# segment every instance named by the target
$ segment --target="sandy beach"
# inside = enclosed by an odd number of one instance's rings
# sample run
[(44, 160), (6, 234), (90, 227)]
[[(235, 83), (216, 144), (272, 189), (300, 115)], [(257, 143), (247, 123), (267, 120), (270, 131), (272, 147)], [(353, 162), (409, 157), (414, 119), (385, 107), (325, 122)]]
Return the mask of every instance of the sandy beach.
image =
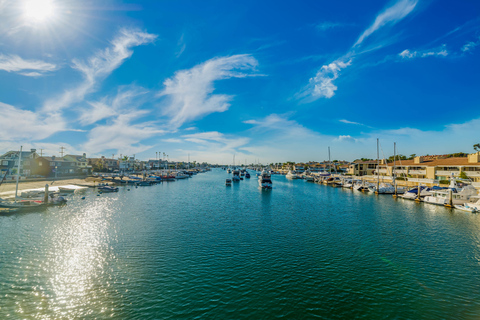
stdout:
[[(45, 180), (25, 182), (19, 182), (18, 189), (19, 194), (24, 191), (35, 189), (44, 188), (47, 183), (50, 187), (71, 186), (92, 187), (100, 182), (102, 178), (92, 177), (88, 177), (85, 179), (78, 179), (56, 180), (57, 181), (49, 180)], [(16, 183), (3, 183), (0, 187), (0, 198), (7, 198), (15, 195)]]

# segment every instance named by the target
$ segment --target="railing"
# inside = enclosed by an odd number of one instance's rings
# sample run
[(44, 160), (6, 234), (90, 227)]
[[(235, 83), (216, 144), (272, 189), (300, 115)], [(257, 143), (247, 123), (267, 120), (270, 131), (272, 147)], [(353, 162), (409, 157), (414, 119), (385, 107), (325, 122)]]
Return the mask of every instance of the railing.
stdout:
[(438, 180), (432, 179), (422, 179), (412, 178), (408, 178), (409, 183), (410, 182), (423, 183), (435, 184), (438, 183)]
[(467, 176), (472, 177), (479, 177), (480, 175), (480, 171), (463, 171)]
[(409, 172), (407, 173), (411, 174), (424, 175), (426, 174), (426, 170), (409, 170)]
[(459, 175), (459, 171), (454, 170), (456, 171), (451, 170), (453, 171), (448, 170), (448, 171), (443, 170), (439, 170), (438, 172), (437, 170), (435, 174), (438, 176), (451, 176), (453, 174), (454, 176), (458, 176)]

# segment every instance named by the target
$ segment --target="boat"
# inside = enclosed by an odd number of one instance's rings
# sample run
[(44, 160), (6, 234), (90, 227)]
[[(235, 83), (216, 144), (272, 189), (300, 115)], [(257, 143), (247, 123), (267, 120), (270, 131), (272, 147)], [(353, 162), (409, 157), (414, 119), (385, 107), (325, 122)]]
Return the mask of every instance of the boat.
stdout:
[(226, 179), (225, 183), (226, 185), (227, 186), (231, 186), (232, 184), (232, 180), (230, 179)]
[(264, 170), (261, 174), (258, 179), (259, 185), (262, 189), (272, 189), (272, 187), (271, 174)]
[(190, 177), (190, 175), (185, 174), (181, 172), (176, 172), (175, 174), (174, 172), (175, 179), (185, 179)]
[(245, 174), (245, 178), (249, 179), (250, 177), (251, 179), (251, 176), (247, 171)]
[(97, 188), (97, 189), (103, 193), (118, 192), (119, 190), (119, 188), (117, 187), (113, 187), (106, 185), (105, 186), (101, 186)]
[(22, 151), (23, 147), (21, 146), (19, 154), (17, 173), (16, 184), (15, 197), (13, 201), (9, 200), (3, 200), (3, 198), (0, 202), (0, 207), (4, 208), (19, 209), (31, 208), (35, 208), (39, 207), (43, 205), (43, 202), (40, 200), (19, 200), (18, 197), (18, 188), (20, 172)]
[(3, 208), (20, 209), (35, 208), (43, 206), (43, 202), (39, 200), (29, 200), (11, 201), (5, 200), (0, 202), (0, 207)]
[(77, 189), (65, 187), (58, 187), (59, 192), (64, 193), (74, 193), (76, 190)]
[(285, 177), (288, 179), (299, 179), (298, 175), (297, 175), (293, 172), (290, 170), (289, 170)]
[(480, 204), (479, 202), (478, 207), (474, 206), (469, 205), (471, 204), (466, 203), (463, 205), (454, 205), (455, 208), (460, 210), (472, 213), (480, 213)]
[(452, 205), (450, 206), (458, 205), (462, 205), (470, 200), (471, 197), (475, 197), (477, 194), (477, 190), (473, 186), (469, 185), (464, 186), (463, 188), (459, 188), (456, 183), (455, 179), (452, 179), (450, 184), (448, 188), (444, 188), (433, 190), (431, 191), (431, 195), (426, 196), (423, 200), (424, 202), (439, 205)]
[[(432, 194), (431, 192), (433, 188), (439, 188), (437, 187), (433, 187), (432, 189), (426, 186), (418, 186), (407, 190), (403, 195), (399, 196), (404, 199), (414, 200), (418, 198), (423, 198)], [(420, 187), (420, 197), (418, 197), (418, 193)]]
[(151, 186), (153, 183), (153, 181), (141, 181), (137, 183), (137, 186)]
[(239, 182), (240, 180), (240, 174), (239, 170), (233, 170), (233, 174), (232, 178), (233, 182)]

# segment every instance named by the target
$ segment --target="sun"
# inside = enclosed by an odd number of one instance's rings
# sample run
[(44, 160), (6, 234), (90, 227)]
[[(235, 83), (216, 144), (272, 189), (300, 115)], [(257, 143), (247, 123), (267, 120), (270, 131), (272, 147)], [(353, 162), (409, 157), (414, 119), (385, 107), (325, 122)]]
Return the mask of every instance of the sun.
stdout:
[(46, 21), (50, 19), (54, 16), (55, 12), (55, 6), (52, 0), (25, 0), (23, 7), (24, 16), (29, 22), (33, 22), (37, 23)]

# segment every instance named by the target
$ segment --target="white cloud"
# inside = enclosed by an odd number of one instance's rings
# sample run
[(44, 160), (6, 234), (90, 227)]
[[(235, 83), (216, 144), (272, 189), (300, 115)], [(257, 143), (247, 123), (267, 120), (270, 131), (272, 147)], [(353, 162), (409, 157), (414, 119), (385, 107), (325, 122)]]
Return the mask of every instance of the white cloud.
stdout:
[(342, 23), (332, 22), (325, 21), (314, 26), (318, 29), (318, 30), (323, 31), (339, 27), (341, 27), (349, 25), (349, 24)]
[[(362, 33), (356, 42), (348, 52), (343, 57), (339, 58), (328, 64), (322, 66), (315, 76), (315, 77), (309, 79), (309, 84), (297, 96), (301, 98), (308, 96), (311, 100), (315, 100), (319, 98), (331, 98), (335, 95), (335, 91), (338, 89), (334, 82), (339, 76), (341, 70), (351, 65), (352, 61), (352, 57), (360, 53), (355, 53), (355, 48), (361, 44), (365, 39), (382, 27), (388, 24), (395, 24), (407, 16), (415, 7), (418, 0), (399, 0), (393, 5), (387, 8), (379, 14), (377, 16), (373, 24)], [(382, 46), (378, 46), (372, 49), (362, 52), (363, 53), (377, 49)]]
[(21, 139), (32, 140), (41, 140), (46, 138), (59, 131), (67, 131), (66, 124), (63, 118), (58, 113), (54, 113), (43, 116), (34, 112), (20, 109), (10, 105), (0, 102), (0, 134), (1, 140), (17, 140)]
[(440, 56), (444, 57), (448, 56), (448, 52), (445, 45), (443, 45), (439, 48), (420, 51), (413, 51), (413, 52), (407, 49), (398, 54), (398, 55), (404, 59), (422, 58), (434, 56)]
[(183, 141), (184, 140), (174, 138), (170, 138), (169, 139), (165, 139), (161, 140), (164, 142), (173, 143), (182, 143)]
[(349, 135), (341, 135), (336, 139), (340, 142), (357, 142), (357, 139), (356, 139)]
[(351, 65), (352, 60), (345, 61), (337, 60), (329, 64), (322, 66), (315, 76), (309, 80), (309, 92), (314, 98), (318, 98), (322, 97), (329, 98), (333, 97), (337, 88), (334, 82), (339, 76), (341, 70), (346, 68), (347, 66)]
[(98, 81), (103, 79), (109, 75), (123, 63), (127, 59), (134, 53), (130, 48), (149, 43), (155, 40), (157, 36), (152, 34), (133, 29), (121, 29), (118, 36), (111, 41), (111, 47), (105, 49), (90, 57), (87, 61), (73, 60), (73, 68), (81, 72), (84, 77), (84, 81), (75, 88), (64, 92), (61, 96), (47, 101), (44, 106), (44, 110), (49, 111), (61, 110), (76, 102), (82, 101), (87, 94), (93, 92)]
[(359, 45), (368, 37), (376, 31), (382, 27), (388, 24), (395, 24), (404, 18), (410, 13), (411, 13), (417, 4), (417, 0), (399, 0), (393, 5), (387, 8), (381, 13), (377, 16), (373, 24), (362, 33), (354, 45), (354, 47)]
[(471, 51), (480, 44), (480, 40), (479, 40), (475, 42), (471, 41), (467, 43), (463, 46), (461, 50), (464, 52)]
[(44, 73), (49, 72), (56, 70), (57, 66), (55, 64), (49, 63), (39, 60), (26, 60), (22, 58), (17, 55), (8, 55), (0, 54), (0, 69), (9, 72), (16, 72), (22, 75), (27, 76), (40, 76)]
[(142, 104), (143, 100), (138, 98), (149, 92), (143, 88), (132, 85), (130, 86), (123, 86), (119, 87), (116, 96), (112, 97), (103, 97), (100, 101), (88, 102), (91, 107), (87, 108), (81, 109), (80, 123), (83, 125), (87, 125), (95, 123), (103, 119), (113, 117), (127, 110), (131, 112), (137, 109), (138, 106)]
[(124, 154), (129, 154), (138, 153), (149, 149), (151, 146), (142, 145), (140, 142), (148, 138), (164, 133), (165, 131), (157, 129), (153, 123), (145, 122), (137, 124), (132, 124), (133, 120), (143, 116), (148, 112), (142, 111), (138, 111), (127, 114), (123, 114), (116, 117), (112, 122), (105, 125), (101, 125), (97, 126), (90, 131), (88, 135), (89, 140), (81, 147), (91, 153), (96, 153), (107, 150), (116, 150)]
[(164, 114), (171, 118), (170, 125), (177, 128), (186, 122), (194, 120), (215, 112), (223, 112), (227, 110), (233, 97), (229, 95), (221, 94), (212, 94), (215, 89), (213, 85), (214, 81), (232, 78), (242, 78), (256, 75), (252, 72), (258, 64), (257, 60), (250, 55), (244, 54), (211, 59), (190, 69), (179, 71), (171, 78), (164, 81), (165, 88), (158, 95), (162, 97), (166, 97), (163, 110)]
[(365, 126), (364, 124), (356, 122), (350, 121), (345, 119), (342, 119), (338, 121), (346, 124), (351, 124)]

